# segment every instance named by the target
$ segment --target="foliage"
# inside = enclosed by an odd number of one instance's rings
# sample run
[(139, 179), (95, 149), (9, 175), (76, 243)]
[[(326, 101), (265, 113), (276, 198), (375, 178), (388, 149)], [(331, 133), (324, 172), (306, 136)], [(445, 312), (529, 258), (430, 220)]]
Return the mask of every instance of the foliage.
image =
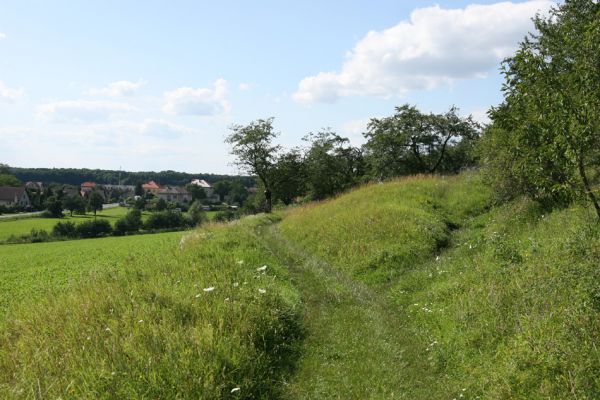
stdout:
[(278, 135), (273, 128), (273, 117), (265, 120), (261, 119), (250, 122), (247, 126), (239, 125), (232, 125), (230, 134), (226, 139), (227, 143), (231, 145), (231, 154), (237, 158), (237, 165), (242, 169), (250, 174), (258, 176), (265, 189), (266, 205), (266, 211), (270, 213), (272, 206), (272, 184), (270, 175), (275, 159), (275, 155), (281, 147), (272, 143)]
[(187, 186), (186, 184), (186, 189), (190, 193), (192, 197), (192, 201), (196, 201), (197, 200), (201, 201), (206, 199), (207, 195), (204, 189), (201, 187), (197, 185), (193, 184), (188, 184)]
[(119, 219), (115, 222), (114, 233), (116, 235), (123, 235), (130, 232), (136, 232), (142, 228), (143, 224), (141, 211), (137, 209), (132, 209), (123, 217)]
[(201, 201), (194, 201), (189, 208), (187, 214), (190, 222), (190, 226), (196, 226), (201, 224), (207, 220), (206, 213), (203, 211)]
[(234, 220), (240, 218), (239, 214), (231, 210), (227, 210), (223, 211), (218, 211), (214, 218), (214, 221), (219, 222), (226, 222)]
[(110, 235), (113, 230), (112, 226), (108, 220), (102, 219), (95, 219), (91, 220), (85, 221), (77, 225), (77, 233), (79, 237), (84, 238), (92, 238)]
[(480, 127), (471, 117), (463, 118), (458, 115), (457, 107), (451, 107), (445, 114), (424, 114), (415, 107), (406, 104), (396, 108), (396, 113), (390, 117), (371, 119), (367, 131), (364, 135), (368, 142), (364, 145), (370, 168), (370, 174), (375, 178), (382, 179), (415, 173), (457, 172), (460, 168), (474, 164), (468, 152), (471, 148), (470, 144), (480, 136)]
[(0, 174), (0, 186), (18, 187), (22, 185), (18, 178), (10, 174)]
[(552, 10), (549, 17), (537, 16), (534, 21), (537, 32), (528, 36), (521, 44), (517, 52), (503, 64), (504, 84), (504, 102), (490, 113), (493, 123), (481, 148), (488, 175), (502, 197), (518, 194), (526, 194), (546, 207), (564, 206), (585, 195), (592, 202), (600, 219), (600, 207), (593, 187), (600, 160), (600, 68), (600, 4), (590, 0), (576, 0), (565, 2)]
[(275, 202), (279, 201), (287, 205), (291, 204), (293, 199), (305, 195), (307, 190), (306, 178), (307, 180), (306, 167), (304, 157), (300, 149), (291, 149), (291, 150), (279, 155), (271, 172), (271, 177), (273, 184), (273, 198)]
[(94, 191), (89, 195), (88, 206), (89, 210), (93, 212), (95, 217), (97, 213), (97, 211), (102, 210), (104, 201), (103, 197), (96, 191)]
[(349, 140), (328, 129), (314, 134), (309, 134), (303, 140), (309, 142), (310, 146), (306, 153), (304, 171), (306, 178), (306, 188), (310, 197), (317, 200), (332, 196), (356, 185), (364, 173), (363, 157), (361, 151), (349, 145)]
[(167, 209), (167, 202), (163, 198), (159, 198), (155, 206), (156, 211), (163, 211)]
[(57, 237), (74, 238), (78, 236), (77, 226), (73, 222), (68, 221), (64, 222), (59, 222), (53, 227), (52, 231), (52, 235)]
[(253, 178), (245, 176), (233, 176), (216, 174), (198, 173), (194, 174), (172, 171), (165, 171), (155, 172), (151, 171), (135, 172), (112, 170), (88, 169), (64, 168), (18, 168), (12, 167), (5, 173), (10, 173), (14, 175), (22, 181), (40, 181), (46, 183), (59, 183), (79, 186), (82, 182), (89, 181), (100, 183), (118, 183), (121, 176), (120, 183), (128, 185), (137, 185), (138, 182), (145, 182), (153, 180), (163, 185), (185, 186), (193, 179), (203, 179), (209, 182), (214, 182), (227, 179), (240, 181), (244, 186), (248, 187), (253, 184)]
[(144, 229), (151, 230), (160, 230), (165, 229), (184, 228), (187, 224), (187, 222), (183, 215), (179, 212), (168, 210), (167, 211), (155, 212), (150, 215), (144, 224)]
[(86, 210), (86, 206), (85, 201), (81, 196), (76, 195), (74, 196), (70, 196), (66, 197), (62, 200), (64, 208), (70, 211), (71, 217), (75, 211), (79, 214), (83, 214)]
[(50, 196), (50, 197), (46, 199), (45, 206), (48, 213), (53, 217), (62, 217), (63, 213), (63, 205), (61, 200), (60, 200), (55, 196)]

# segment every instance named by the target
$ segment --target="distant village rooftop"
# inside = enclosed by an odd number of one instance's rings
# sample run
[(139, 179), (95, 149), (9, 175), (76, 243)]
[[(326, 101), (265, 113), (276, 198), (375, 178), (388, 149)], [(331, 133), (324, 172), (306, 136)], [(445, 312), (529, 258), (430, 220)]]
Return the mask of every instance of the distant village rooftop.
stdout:
[(200, 179), (193, 179), (191, 182), (192, 185), (196, 185), (205, 188), (212, 188), (212, 187), (209, 183), (204, 180)]

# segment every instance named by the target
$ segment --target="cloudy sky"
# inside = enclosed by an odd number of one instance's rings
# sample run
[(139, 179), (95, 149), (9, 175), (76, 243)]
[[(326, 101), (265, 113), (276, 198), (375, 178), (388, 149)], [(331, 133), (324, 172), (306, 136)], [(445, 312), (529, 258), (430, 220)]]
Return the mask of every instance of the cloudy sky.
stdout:
[(254, 119), (275, 117), (275, 127), (281, 132), (280, 143), (289, 146), (298, 145), (305, 134), (329, 126), (359, 145), (368, 119), (392, 114), (395, 106), (408, 102), (426, 111), (441, 112), (456, 104), (463, 112), (484, 121), (486, 109), (501, 102), (499, 65), (532, 27), (530, 19), (537, 12), (547, 10), (552, 3), (545, 0), (499, 2), (374, 0), (347, 2), (308, 0), (294, 2), (274, 1), (94, 1), (36, 1), (4, 0), (0, 5), (0, 162), (23, 167), (79, 167), (134, 170), (175, 170), (191, 172), (237, 173), (223, 141), (231, 124), (244, 124)]

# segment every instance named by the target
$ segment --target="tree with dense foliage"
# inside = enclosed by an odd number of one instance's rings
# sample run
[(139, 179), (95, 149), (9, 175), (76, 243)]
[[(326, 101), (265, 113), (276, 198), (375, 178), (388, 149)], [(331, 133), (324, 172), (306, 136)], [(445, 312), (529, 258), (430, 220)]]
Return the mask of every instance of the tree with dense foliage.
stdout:
[(548, 17), (536, 16), (534, 22), (537, 33), (529, 35), (521, 44), (515, 55), (504, 62), (503, 71), (505, 78), (503, 103), (490, 112), (493, 123), (482, 145), (483, 160), (487, 166), (487, 172), (498, 192), (506, 197), (521, 193), (526, 194), (546, 206), (564, 206), (576, 199), (588, 197), (600, 219), (600, 207), (594, 187), (600, 160), (600, 3), (589, 0), (572, 0), (552, 9)]
[(137, 196), (143, 196), (144, 194), (143, 183), (139, 181), (138, 181), (135, 186), (134, 193)]
[(272, 170), (276, 155), (281, 147), (273, 144), (273, 141), (279, 134), (273, 130), (273, 118), (261, 119), (250, 122), (247, 126), (239, 125), (235, 125), (231, 127), (231, 132), (225, 141), (232, 146), (231, 152), (237, 159), (237, 165), (243, 170), (250, 174), (258, 176), (265, 189), (266, 206), (265, 211), (270, 212), (272, 208), (272, 184), (270, 175)]
[(99, 193), (94, 191), (90, 194), (88, 204), (89, 209), (94, 213), (94, 217), (96, 217), (97, 210), (98, 211), (103, 209), (103, 204), (104, 202), (102, 197)]
[(291, 203), (295, 197), (306, 195), (306, 174), (304, 156), (299, 149), (293, 149), (280, 155), (277, 159), (271, 172), (271, 179), (273, 183), (273, 197), (275, 201), (280, 201), (287, 205)]
[(378, 179), (383, 179), (401, 175), (417, 173), (454, 172), (468, 164), (468, 157), (460, 153), (472, 148), (467, 143), (474, 141), (480, 136), (481, 127), (470, 116), (465, 118), (459, 116), (457, 107), (452, 107), (444, 114), (424, 114), (415, 107), (406, 104), (396, 108), (396, 112), (393, 116), (382, 118), (373, 118), (368, 125), (368, 130), (364, 135), (368, 142), (364, 146), (372, 176)]
[(166, 210), (168, 206), (167, 201), (162, 198), (159, 198), (157, 202), (155, 207), (156, 211), (162, 211)]
[(358, 149), (350, 146), (348, 139), (341, 136), (329, 129), (325, 129), (315, 134), (311, 133), (302, 139), (310, 143), (304, 159), (307, 191), (310, 197), (315, 200), (323, 199), (346, 190), (359, 183), (364, 173), (364, 162), (362, 152)]
[(184, 188), (190, 193), (192, 197), (192, 201), (196, 201), (197, 200), (201, 202), (205, 200), (206, 200), (207, 196), (206, 191), (201, 186), (193, 184), (189, 184)]
[(68, 196), (62, 199), (63, 205), (65, 209), (69, 210), (71, 217), (76, 210), (79, 213), (85, 213), (85, 202), (82, 197), (76, 195), (72, 196)]
[(62, 201), (55, 196), (51, 196), (46, 199), (45, 206), (46, 209), (49, 214), (54, 217), (62, 217), (63, 215), (63, 205)]

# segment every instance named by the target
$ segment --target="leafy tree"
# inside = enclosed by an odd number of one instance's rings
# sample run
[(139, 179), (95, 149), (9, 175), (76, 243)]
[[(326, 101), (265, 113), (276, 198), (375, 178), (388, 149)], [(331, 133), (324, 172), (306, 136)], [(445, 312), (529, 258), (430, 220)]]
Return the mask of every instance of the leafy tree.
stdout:
[(70, 238), (74, 238), (77, 237), (77, 230), (76, 225), (72, 222), (68, 221), (66, 222), (59, 222), (53, 227), (52, 234), (54, 236)]
[(299, 149), (293, 149), (278, 156), (271, 174), (275, 201), (280, 201), (287, 205), (291, 203), (293, 199), (306, 194), (306, 170), (303, 155)]
[(162, 198), (159, 198), (156, 204), (156, 205), (155, 209), (158, 211), (162, 211), (166, 210), (168, 205), (166, 201)]
[(207, 220), (206, 215), (202, 208), (202, 205), (200, 201), (194, 201), (190, 207), (187, 214), (190, 221), (190, 225), (193, 226), (199, 225)]
[(145, 198), (143, 197), (141, 197), (136, 200), (135, 199), (134, 208), (140, 210), (144, 210), (147, 202)]
[(21, 181), (14, 176), (10, 174), (0, 174), (0, 186), (18, 187), (22, 185)]
[(144, 191), (142, 182), (138, 181), (136, 184), (135, 188), (134, 193), (136, 196), (142, 196), (144, 195)]
[(205, 200), (207, 197), (205, 190), (201, 187), (197, 185), (192, 184), (188, 184), (187, 186), (186, 184), (186, 189), (190, 193), (192, 197), (192, 201), (197, 201), (195, 200), (201, 201)]
[(98, 210), (102, 210), (103, 208), (103, 202), (104, 202), (102, 197), (98, 192), (94, 191), (90, 195), (88, 203), (88, 206), (91, 211), (93, 211), (95, 217)]
[(304, 160), (306, 179), (306, 187), (311, 197), (316, 200), (323, 199), (348, 189), (359, 182), (364, 173), (364, 165), (362, 151), (349, 145), (349, 140), (328, 129), (326, 129), (316, 134), (309, 134), (303, 140), (311, 143)]
[(114, 235), (123, 235), (129, 232), (135, 232), (139, 230), (143, 225), (141, 214), (141, 211), (137, 209), (132, 209), (123, 217), (119, 219), (115, 222)]
[(600, 160), (600, 53), (600, 3), (590, 0), (570, 0), (553, 9), (548, 17), (536, 16), (534, 22), (537, 32), (528, 36), (521, 44), (515, 55), (504, 62), (503, 71), (505, 78), (503, 103), (490, 112), (493, 123), (482, 146), (483, 157), (490, 177), (501, 194), (525, 193), (546, 206), (565, 205), (578, 198), (588, 198), (600, 219), (600, 208), (594, 187)]
[(79, 213), (85, 213), (86, 205), (85, 207), (85, 202), (83, 198), (79, 196), (69, 196), (62, 199), (63, 204), (64, 208), (70, 211), (70, 215), (72, 216), (74, 211), (76, 211)]
[[(364, 135), (368, 140), (365, 146), (372, 175), (379, 179), (414, 173), (434, 173), (440, 170), (458, 170), (463, 165), (444, 165), (451, 147), (458, 147), (461, 143), (473, 141), (479, 137), (481, 128), (471, 117), (461, 118), (456, 107), (451, 107), (445, 114), (424, 114), (415, 107), (406, 104), (396, 108), (396, 113), (392, 116), (379, 119), (375, 118), (370, 121), (367, 131)], [(463, 149), (469, 148), (463, 145)]]
[(51, 216), (56, 217), (62, 217), (63, 215), (63, 206), (62, 201), (55, 196), (50, 196), (50, 197), (46, 199), (45, 206), (47, 211)]
[(237, 159), (237, 165), (242, 169), (248, 173), (258, 176), (265, 189), (266, 208), (266, 212), (270, 212), (272, 208), (272, 184), (270, 174), (274, 164), (275, 154), (279, 151), (280, 147), (271, 143), (279, 135), (272, 129), (273, 117), (265, 120), (261, 119), (250, 122), (247, 126), (237, 125), (231, 126), (231, 132), (225, 141), (232, 146), (231, 152)]

